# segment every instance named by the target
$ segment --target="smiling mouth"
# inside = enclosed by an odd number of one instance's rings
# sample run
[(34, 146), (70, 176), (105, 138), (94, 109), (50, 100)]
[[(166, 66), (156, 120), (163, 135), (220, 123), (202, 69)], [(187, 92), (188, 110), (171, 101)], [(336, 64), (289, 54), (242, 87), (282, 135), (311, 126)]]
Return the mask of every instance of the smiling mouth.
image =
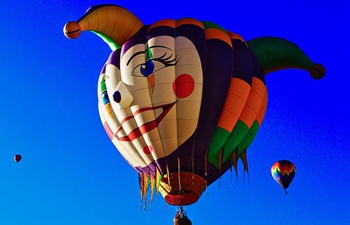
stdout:
[(175, 102), (168, 104), (158, 106), (154, 107), (148, 107), (137, 110), (134, 114), (128, 117), (127, 117), (121, 121), (121, 125), (117, 131), (116, 130), (116, 134), (123, 130), (123, 129), (122, 125), (126, 122), (133, 118), (138, 114), (147, 111), (162, 108), (163, 112), (154, 120), (146, 123), (138, 127), (133, 130), (126, 136), (120, 137), (116, 136), (116, 138), (120, 141), (132, 141), (137, 138), (144, 134), (149, 132), (157, 127), (158, 125), (163, 119), (175, 104), (176, 102), (175, 100)]

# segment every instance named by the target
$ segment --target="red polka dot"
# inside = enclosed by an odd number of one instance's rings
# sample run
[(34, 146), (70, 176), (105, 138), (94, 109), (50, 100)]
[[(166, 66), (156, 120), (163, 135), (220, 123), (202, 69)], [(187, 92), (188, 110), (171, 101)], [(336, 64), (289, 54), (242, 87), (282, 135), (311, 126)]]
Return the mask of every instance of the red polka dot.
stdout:
[(175, 94), (178, 98), (185, 98), (189, 96), (194, 90), (195, 85), (193, 77), (187, 74), (182, 74), (178, 76), (173, 83), (173, 90)]
[(152, 150), (153, 152), (153, 148), (154, 147), (147, 145), (143, 148), (143, 152), (146, 154), (151, 154)]

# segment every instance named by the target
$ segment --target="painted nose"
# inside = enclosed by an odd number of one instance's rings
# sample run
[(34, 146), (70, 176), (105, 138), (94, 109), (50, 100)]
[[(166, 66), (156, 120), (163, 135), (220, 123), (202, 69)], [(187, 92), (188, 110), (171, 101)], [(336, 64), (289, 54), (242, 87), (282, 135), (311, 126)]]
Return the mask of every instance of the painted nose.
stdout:
[(122, 108), (129, 107), (133, 100), (133, 97), (126, 86), (123, 82), (119, 82), (114, 93), (113, 94), (113, 99), (115, 103), (120, 104), (118, 105)]
[(154, 74), (152, 74), (147, 77), (149, 85), (153, 94), (154, 91), (155, 82), (155, 78)]

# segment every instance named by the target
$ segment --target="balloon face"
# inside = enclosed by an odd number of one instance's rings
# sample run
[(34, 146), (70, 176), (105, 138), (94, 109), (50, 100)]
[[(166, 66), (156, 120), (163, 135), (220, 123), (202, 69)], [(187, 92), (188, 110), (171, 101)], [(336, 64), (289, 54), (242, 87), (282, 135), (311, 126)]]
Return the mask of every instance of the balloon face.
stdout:
[[(165, 36), (151, 39), (145, 44), (139, 44), (131, 47), (120, 57), (120, 69), (114, 64), (107, 64), (104, 76), (108, 95), (112, 105), (104, 108), (101, 114), (113, 115), (110, 110), (113, 110), (117, 120), (120, 125), (112, 131), (120, 145), (119, 150), (125, 152), (130, 151), (131, 146), (134, 151), (130, 153), (130, 160), (139, 157), (141, 164), (134, 164), (134, 167), (143, 167), (156, 160), (172, 153), (192, 135), (197, 125), (202, 91), (202, 73), (198, 54), (193, 45), (188, 39), (182, 37), (176, 38)], [(192, 58), (192, 65), (186, 65), (186, 58)], [(175, 49), (175, 43), (181, 41), (181, 48)], [(116, 57), (117, 52), (113, 52), (111, 58)]]
[(296, 172), (296, 169), (293, 163), (287, 160), (280, 160), (272, 165), (271, 170), (271, 174), (274, 180), (281, 185), (281, 186), (285, 191), (285, 193), (287, 193), (286, 189), (287, 189), (295, 176)]
[(14, 160), (17, 164), (20, 160), (21, 162), (22, 156), (18, 154), (17, 154), (14, 156)]

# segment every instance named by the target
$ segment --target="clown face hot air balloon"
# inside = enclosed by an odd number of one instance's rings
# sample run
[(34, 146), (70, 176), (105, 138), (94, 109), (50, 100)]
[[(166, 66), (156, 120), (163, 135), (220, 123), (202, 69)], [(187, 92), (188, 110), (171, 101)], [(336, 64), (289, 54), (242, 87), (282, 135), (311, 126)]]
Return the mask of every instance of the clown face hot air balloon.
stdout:
[(293, 163), (287, 160), (281, 160), (274, 163), (271, 168), (271, 174), (273, 178), (276, 182), (280, 184), (280, 186), (284, 189), (286, 194), (287, 194), (287, 189), (294, 178), (296, 173), (296, 169)]
[(98, 81), (98, 103), (100, 118), (108, 136), (122, 156), (139, 173), (139, 184), (144, 197), (150, 188), (152, 193), (157, 190), (162, 194), (168, 204), (175, 205), (188, 205), (196, 202), (207, 187), (233, 166), (236, 171), (238, 158), (242, 160), (245, 170), (249, 170), (245, 152), (252, 142), (263, 120), (267, 103), (267, 93), (264, 77), (267, 73), (283, 68), (298, 68), (306, 70), (315, 78), (320, 78), (326, 73), (322, 65), (313, 63), (297, 46), (286, 40), (272, 37), (256, 39), (246, 42), (239, 35), (227, 30), (216, 24), (187, 18), (177, 20), (167, 19), (158, 21), (150, 25), (145, 25), (134, 15), (124, 8), (113, 5), (101, 5), (92, 7), (76, 22), (68, 22), (63, 29), (67, 38), (77, 38), (82, 31), (90, 30), (97, 34), (111, 47), (112, 51), (101, 71)]

